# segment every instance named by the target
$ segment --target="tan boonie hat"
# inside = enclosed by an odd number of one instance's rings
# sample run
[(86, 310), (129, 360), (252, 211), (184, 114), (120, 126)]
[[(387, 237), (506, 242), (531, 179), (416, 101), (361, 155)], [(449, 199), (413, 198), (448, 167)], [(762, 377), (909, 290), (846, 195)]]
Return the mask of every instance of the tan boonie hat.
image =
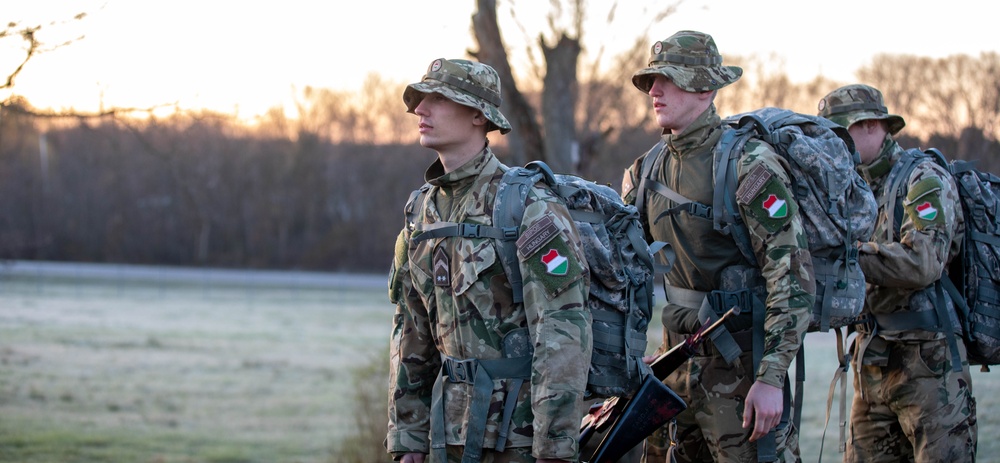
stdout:
[(894, 135), (905, 126), (905, 121), (901, 116), (889, 114), (885, 105), (882, 93), (873, 87), (861, 84), (853, 84), (841, 87), (831, 92), (819, 101), (818, 108), (818, 114), (846, 128), (859, 121), (873, 119), (887, 121), (889, 134)]
[(657, 75), (664, 75), (680, 88), (688, 92), (702, 92), (720, 89), (736, 81), (741, 77), (743, 70), (737, 66), (722, 66), (723, 59), (711, 35), (695, 31), (680, 31), (664, 40), (653, 43), (650, 60), (647, 67), (635, 73), (632, 78), (632, 83), (640, 90), (648, 93)]
[(459, 59), (451, 60), (440, 58), (431, 63), (421, 81), (407, 86), (402, 97), (410, 114), (428, 93), (438, 93), (459, 104), (479, 109), (492, 124), (488, 131), (499, 130), (502, 135), (511, 131), (511, 125), (500, 111), (501, 100), (500, 81), (498, 73), (491, 67), (485, 64)]

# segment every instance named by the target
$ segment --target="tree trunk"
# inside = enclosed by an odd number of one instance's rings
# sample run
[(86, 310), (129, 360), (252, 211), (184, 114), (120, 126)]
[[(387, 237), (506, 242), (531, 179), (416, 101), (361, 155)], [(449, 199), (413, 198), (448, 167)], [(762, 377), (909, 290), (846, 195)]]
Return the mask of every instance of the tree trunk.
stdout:
[(577, 138), (575, 114), (578, 93), (577, 72), (577, 64), (581, 49), (579, 41), (562, 34), (557, 44), (553, 48), (546, 45), (544, 38), (540, 37), (539, 42), (546, 60), (546, 74), (543, 81), (542, 106), (543, 122), (545, 130), (545, 160), (554, 171), (565, 173), (576, 173), (580, 162), (580, 146)]
[(479, 50), (468, 52), (481, 62), (492, 66), (500, 75), (502, 100), (501, 111), (511, 123), (512, 131), (505, 136), (510, 149), (508, 163), (512, 165), (523, 165), (526, 161), (543, 159), (543, 144), (541, 130), (534, 111), (522, 93), (517, 89), (508, 60), (508, 56), (502, 41), (497, 20), (496, 7), (496, 0), (477, 0), (477, 10), (472, 17), (474, 33)]

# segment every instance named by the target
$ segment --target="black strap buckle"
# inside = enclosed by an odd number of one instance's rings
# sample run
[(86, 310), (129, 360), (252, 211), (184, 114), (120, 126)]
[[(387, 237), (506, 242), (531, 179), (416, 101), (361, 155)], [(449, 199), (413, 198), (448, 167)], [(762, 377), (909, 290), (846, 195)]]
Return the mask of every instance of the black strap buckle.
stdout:
[(477, 363), (477, 359), (470, 359), (460, 360), (448, 357), (444, 361), (444, 370), (450, 382), (457, 383), (462, 383), (473, 384), (474, 380)]

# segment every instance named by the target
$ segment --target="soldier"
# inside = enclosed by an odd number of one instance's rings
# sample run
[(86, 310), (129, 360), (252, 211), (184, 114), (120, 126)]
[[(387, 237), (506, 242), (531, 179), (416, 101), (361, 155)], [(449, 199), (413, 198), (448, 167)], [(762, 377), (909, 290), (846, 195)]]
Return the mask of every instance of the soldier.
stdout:
[[(528, 193), (517, 252), (523, 281), (523, 302), (516, 302), (492, 237), (488, 237), (498, 183), (507, 169), (490, 150), (487, 134), (495, 129), (506, 135), (512, 128), (500, 111), (500, 78), (491, 66), (460, 59), (439, 59), (432, 62), (421, 82), (410, 84), (402, 96), (408, 112), (419, 116), (420, 144), (437, 152), (438, 158), (423, 174), (429, 188), (413, 204), (412, 219), (398, 235), (389, 283), (389, 297), (396, 306), (392, 330), (387, 449), (398, 461), (421, 462), (429, 452), (434, 462), (549, 462), (577, 460), (580, 425), (586, 410), (584, 398), (592, 348), (590, 311), (585, 305), (590, 279), (579, 235), (565, 205), (540, 183)], [(453, 234), (441, 232), (450, 226), (483, 233)]]
[[(714, 204), (713, 150), (724, 129), (713, 102), (718, 90), (738, 80), (743, 70), (737, 66), (722, 66), (722, 58), (711, 35), (694, 31), (681, 31), (653, 45), (649, 66), (635, 73), (631, 83), (650, 96), (656, 121), (662, 129), (663, 148), (639, 157), (624, 174), (622, 190), (625, 201), (637, 204), (646, 221), (647, 239), (670, 242), (677, 257), (666, 278), (667, 303), (663, 311), (664, 339), (661, 351), (680, 342), (697, 329), (706, 311), (720, 313), (730, 307), (717, 303), (723, 299), (742, 301), (742, 315), (727, 325), (741, 352), (737, 360), (730, 365), (712, 343), (705, 343), (698, 354), (664, 381), (690, 405), (678, 416), (670, 437), (674, 442), (673, 458), (682, 462), (704, 462), (799, 461), (797, 431), (787, 419), (787, 369), (801, 346), (815, 297), (815, 284), (806, 235), (797, 205), (789, 190), (791, 183), (784, 162), (769, 144), (753, 139), (747, 143), (738, 165), (738, 210), (748, 228), (759, 268), (748, 265), (733, 237), (714, 229), (712, 218), (699, 217), (689, 210), (679, 211), (679, 202), (657, 193), (655, 188), (637, 191), (646, 156), (657, 156), (650, 178), (660, 185), (701, 204)], [(752, 351), (753, 325), (751, 318), (754, 303), (765, 320), (757, 328), (764, 338), (761, 361), (754, 362)], [(669, 458), (663, 441), (648, 440), (646, 461), (662, 461)], [(776, 196), (775, 208), (761, 207), (762, 198)]]
[[(870, 184), (877, 199), (881, 197), (878, 222), (871, 242), (859, 243), (861, 266), (869, 285), (865, 309), (870, 322), (859, 326), (853, 356), (855, 392), (851, 411), (851, 436), (844, 460), (850, 462), (954, 462), (975, 460), (977, 440), (976, 409), (965, 348), (961, 340), (949, 347), (947, 330), (962, 335), (953, 303), (937, 283), (950, 261), (958, 255), (963, 238), (964, 220), (955, 181), (947, 171), (932, 161), (920, 162), (908, 173), (897, 167), (906, 153), (893, 138), (906, 124), (902, 117), (888, 113), (880, 91), (870, 86), (857, 84), (836, 89), (819, 101), (819, 115), (849, 129), (862, 163), (857, 169)], [(946, 298), (947, 327), (938, 326), (934, 300)], [(898, 201), (887, 200), (897, 175), (902, 186)], [(933, 324), (913, 324), (918, 320), (933, 320)]]

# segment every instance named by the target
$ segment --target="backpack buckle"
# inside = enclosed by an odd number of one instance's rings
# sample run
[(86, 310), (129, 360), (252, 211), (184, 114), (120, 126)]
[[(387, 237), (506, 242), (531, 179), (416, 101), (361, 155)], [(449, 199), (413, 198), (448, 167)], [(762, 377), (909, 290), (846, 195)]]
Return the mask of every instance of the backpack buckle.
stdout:
[(448, 377), (449, 381), (453, 383), (460, 383), (473, 384), (477, 361), (476, 359), (470, 359), (460, 360), (449, 357), (445, 357), (443, 364), (445, 373)]
[(507, 241), (514, 240), (518, 238), (518, 227), (514, 226), (515, 227), (505, 227), (501, 229), (502, 234), (503, 236), (503, 240)]
[(459, 225), (458, 232), (459, 236), (465, 238), (476, 238), (480, 237), (480, 225), (463, 223)]

